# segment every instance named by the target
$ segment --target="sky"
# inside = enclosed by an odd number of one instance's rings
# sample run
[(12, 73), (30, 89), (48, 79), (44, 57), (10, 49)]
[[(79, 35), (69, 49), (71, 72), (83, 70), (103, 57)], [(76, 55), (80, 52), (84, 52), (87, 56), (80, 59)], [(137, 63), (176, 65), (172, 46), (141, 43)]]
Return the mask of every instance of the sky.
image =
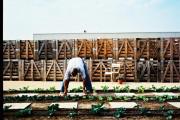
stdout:
[(113, 32), (176, 32), (180, 32), (180, 0), (3, 0), (3, 40), (14, 40), (33, 39), (33, 34), (36, 33), (80, 33), (85, 30), (90, 33)]

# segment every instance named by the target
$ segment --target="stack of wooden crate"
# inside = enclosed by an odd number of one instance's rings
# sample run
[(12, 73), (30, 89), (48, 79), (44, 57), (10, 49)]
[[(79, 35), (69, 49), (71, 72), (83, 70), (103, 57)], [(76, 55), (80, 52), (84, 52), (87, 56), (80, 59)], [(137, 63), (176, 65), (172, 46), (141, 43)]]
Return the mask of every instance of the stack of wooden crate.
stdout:
[(126, 38), (108, 39), (104, 38), (102, 39), (81, 39), (59, 40), (13, 40), (3, 41), (3, 80), (18, 80), (51, 81), (61, 81), (67, 66), (68, 61), (70, 58), (80, 56), (78, 57), (84, 58), (87, 64), (91, 80), (94, 81), (110, 81), (110, 76), (104, 77), (105, 70), (111, 67), (111, 64), (119, 62), (123, 63), (119, 72), (121, 74), (123, 74), (126, 81), (135, 82), (180, 82), (180, 38), (138, 38), (130, 39), (131, 38), (124, 39)]

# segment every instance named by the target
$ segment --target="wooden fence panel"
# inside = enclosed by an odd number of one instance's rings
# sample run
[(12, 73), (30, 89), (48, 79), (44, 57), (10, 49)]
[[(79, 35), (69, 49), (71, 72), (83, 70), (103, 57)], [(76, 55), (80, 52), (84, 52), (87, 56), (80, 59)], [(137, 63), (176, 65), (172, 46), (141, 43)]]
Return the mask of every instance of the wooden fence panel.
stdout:
[(113, 58), (113, 40), (111, 39), (96, 39), (98, 40), (94, 41), (93, 46), (95, 49), (96, 50), (92, 51), (96, 53), (93, 53), (95, 57), (93, 58), (98, 59), (102, 59)]
[(116, 58), (117, 59), (119, 59), (121, 57), (125, 58), (130, 57), (134, 58), (134, 46), (135, 48), (134, 43), (134, 39), (118, 39), (116, 42), (118, 51), (116, 52), (118, 52)]
[(55, 55), (53, 49), (54, 46), (55, 48), (54, 43), (54, 41), (52, 40), (40, 40), (36, 42), (37, 46), (36, 44), (37, 48), (37, 52), (38, 50), (37, 55), (37, 59), (40, 60), (52, 60), (54, 58), (55, 60)]
[(112, 61), (106, 60), (92, 60), (92, 65), (91, 69), (92, 67), (91, 78), (93, 82), (96, 81), (100, 81), (101, 82), (105, 80), (108, 81), (110, 81), (110, 76), (106, 76), (104, 75), (105, 71), (105, 69), (110, 68), (111, 62)]
[(44, 65), (45, 76), (45, 80), (48, 81), (62, 81), (64, 76), (63, 77), (64, 73), (65, 69), (64, 70), (65, 66), (64, 68), (65, 64), (65, 60), (47, 60), (46, 63), (45, 67)]
[(32, 40), (20, 40), (20, 59), (24, 59), (28, 60), (29, 59), (34, 59), (34, 41)]
[(161, 47), (162, 52), (161, 57), (162, 60), (180, 60), (180, 38), (175, 38), (177, 39), (173, 38), (165, 38), (161, 41), (162, 43), (161, 42), (162, 46), (162, 49)]
[(159, 39), (155, 38), (150, 38), (142, 39), (138, 38), (137, 41), (137, 59), (139, 60), (140, 58), (144, 58), (148, 60), (150, 60), (152, 58), (156, 60), (159, 60), (160, 58), (160, 39), (158, 38)]
[(57, 49), (56, 54), (56, 58), (57, 60), (61, 59), (63, 59), (61, 60), (68, 59), (72, 58), (73, 54), (74, 42), (74, 40), (57, 40), (56, 43), (56, 51)]
[[(128, 59), (122, 58), (118, 60), (114, 60), (113, 63), (120, 63), (121, 65), (120, 70), (119, 68), (119, 75), (125, 79), (126, 82), (134, 82), (135, 80), (135, 64), (133, 59)], [(118, 76), (118, 74), (116, 74), (115, 78)], [(114, 79), (114, 81), (116, 81), (118, 80)]]
[(157, 60), (146, 60), (142, 61), (138, 61), (137, 66), (137, 72), (138, 78), (140, 82), (158, 82), (160, 79), (160, 62)]
[(36, 61), (32, 60), (22, 60), (22, 68), (20, 69), (23, 69), (22, 78), (22, 80), (29, 81), (41, 81), (43, 76), (42, 76), (44, 71), (43, 70), (43, 64), (44, 66), (43, 60)]
[(161, 71), (162, 75), (161, 73), (161, 82), (180, 82), (180, 61), (178, 60), (165, 60), (161, 62), (162, 66)]
[(76, 56), (83, 58), (90, 59), (88, 58), (93, 58), (93, 41), (91, 40), (81, 39), (77, 39), (75, 42), (76, 45), (74, 45), (78, 48), (74, 48), (78, 50), (77, 51), (75, 55)]
[(3, 59), (16, 59), (16, 41), (14, 40), (9, 40), (7, 41), (3, 41)]
[(19, 80), (19, 64), (20, 64), (18, 60), (3, 60), (3, 80), (11, 80), (9, 81), (15, 80)]

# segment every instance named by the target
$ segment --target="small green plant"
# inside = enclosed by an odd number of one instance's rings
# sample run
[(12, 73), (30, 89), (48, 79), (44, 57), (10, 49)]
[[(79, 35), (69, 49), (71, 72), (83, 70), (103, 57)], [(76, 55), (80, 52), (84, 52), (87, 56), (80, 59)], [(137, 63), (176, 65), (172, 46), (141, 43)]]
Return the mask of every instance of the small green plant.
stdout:
[(43, 88), (37, 88), (32, 91), (35, 93), (37, 93), (45, 91)]
[(21, 117), (28, 116), (32, 114), (32, 108), (26, 108), (22, 110), (20, 110), (17, 112), (15, 114), (16, 117)]
[(164, 115), (166, 118), (166, 120), (172, 120), (173, 118), (174, 111), (172, 110), (168, 110), (168, 111), (164, 113)]
[(159, 108), (160, 111), (161, 109), (161, 111), (165, 110), (165, 105), (161, 105)]
[(55, 92), (56, 90), (55, 86), (51, 87), (47, 90), (50, 92)]
[(103, 104), (105, 103), (99, 103), (95, 105), (93, 105), (91, 106), (91, 110), (90, 110), (92, 114), (98, 115), (99, 114), (104, 111), (104, 109)]
[(83, 87), (82, 86), (78, 86), (80, 87), (74, 88), (71, 90), (69, 91), (72, 92), (76, 92), (74, 93), (78, 92), (82, 92), (83, 91)]
[(18, 89), (22, 92), (28, 92), (29, 90), (29, 86), (26, 87), (20, 88)]
[(125, 86), (122, 90), (129, 93), (130, 91), (130, 90), (129, 86)]
[(113, 97), (112, 96), (108, 96), (107, 99), (107, 101), (113, 101)]
[(104, 97), (102, 96), (98, 96), (98, 100), (101, 101), (105, 100), (104, 99)]
[(163, 96), (156, 96), (156, 100), (161, 103), (166, 101), (166, 98)]
[(114, 92), (120, 92), (121, 88), (120, 90), (120, 86), (114, 86), (113, 89)]
[(88, 98), (91, 102), (92, 101), (96, 99), (96, 97), (91, 95), (89, 95)]
[(48, 107), (48, 115), (49, 117), (53, 116), (56, 111), (58, 110), (59, 106), (59, 104), (53, 104), (49, 106)]
[(103, 92), (108, 92), (109, 87), (105, 85), (103, 86), (101, 86)]
[(68, 118), (69, 116), (71, 119), (78, 115), (77, 109), (73, 108), (68, 114)]
[(138, 93), (144, 93), (145, 88), (143, 86), (139, 86), (138, 89)]
[(124, 108), (117, 108), (115, 112), (114, 113), (114, 117), (116, 118), (120, 118), (124, 116), (125, 112), (126, 109)]

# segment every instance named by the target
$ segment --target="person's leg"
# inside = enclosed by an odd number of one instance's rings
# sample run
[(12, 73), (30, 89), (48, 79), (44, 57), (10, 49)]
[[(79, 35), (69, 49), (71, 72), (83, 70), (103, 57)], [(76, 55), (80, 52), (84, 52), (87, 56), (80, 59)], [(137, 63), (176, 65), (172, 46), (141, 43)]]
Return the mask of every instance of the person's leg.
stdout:
[(86, 77), (85, 81), (83, 81), (83, 84), (85, 84), (86, 90), (89, 92), (93, 92), (91, 81), (89, 76), (88, 71), (86, 64), (85, 62), (84, 65), (84, 66)]

